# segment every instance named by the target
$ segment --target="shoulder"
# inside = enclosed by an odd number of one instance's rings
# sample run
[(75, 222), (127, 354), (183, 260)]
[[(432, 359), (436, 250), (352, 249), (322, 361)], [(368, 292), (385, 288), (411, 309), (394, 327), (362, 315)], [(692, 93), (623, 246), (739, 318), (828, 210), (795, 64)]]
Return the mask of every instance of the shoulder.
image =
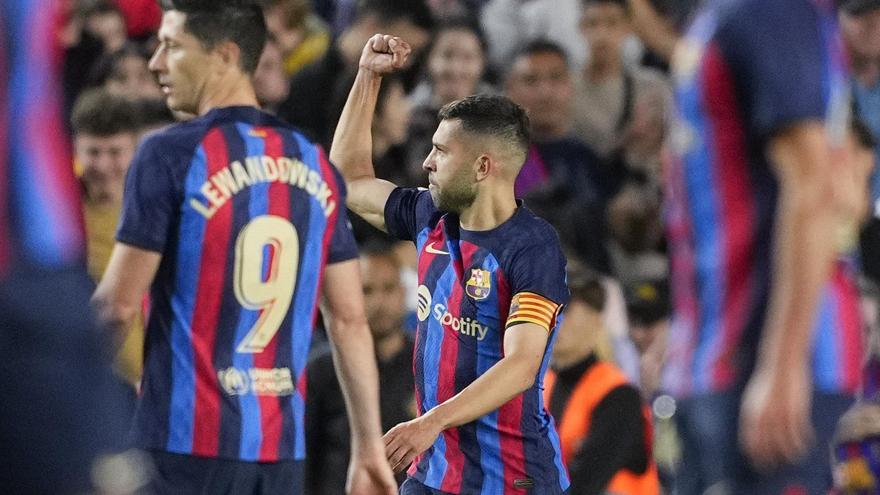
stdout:
[(191, 155), (198, 147), (208, 130), (208, 126), (205, 120), (200, 117), (192, 120), (172, 125), (148, 134), (142, 140), (138, 150), (142, 153), (149, 155), (157, 155), (163, 158), (177, 159), (183, 154)]

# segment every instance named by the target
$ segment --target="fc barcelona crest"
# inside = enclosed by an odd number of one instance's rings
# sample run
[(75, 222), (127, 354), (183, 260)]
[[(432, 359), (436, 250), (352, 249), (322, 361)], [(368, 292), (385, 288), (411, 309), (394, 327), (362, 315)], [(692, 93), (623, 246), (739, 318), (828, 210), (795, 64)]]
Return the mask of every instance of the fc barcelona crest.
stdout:
[(472, 269), (470, 278), (466, 283), (466, 292), (468, 296), (476, 300), (483, 300), (489, 296), (491, 288), (491, 274), (488, 270), (476, 269)]

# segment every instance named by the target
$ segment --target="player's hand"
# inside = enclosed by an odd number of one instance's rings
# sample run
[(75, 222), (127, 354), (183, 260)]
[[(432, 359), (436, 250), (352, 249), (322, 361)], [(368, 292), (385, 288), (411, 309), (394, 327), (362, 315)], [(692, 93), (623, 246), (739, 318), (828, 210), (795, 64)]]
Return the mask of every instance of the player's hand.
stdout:
[(391, 73), (405, 66), (405, 64), (411, 52), (410, 45), (398, 37), (389, 35), (380, 34), (376, 34), (368, 40), (363, 50), (359, 63), (359, 67), (363, 70), (369, 71), (379, 75), (383, 75)]
[(396, 472), (400, 472), (408, 467), (414, 458), (429, 448), (435, 441), (442, 429), (430, 416), (426, 415), (407, 422), (401, 423), (390, 430), (383, 437), (387, 457), (392, 469)]
[(807, 453), (813, 438), (813, 431), (811, 423), (811, 400), (812, 388), (809, 367), (803, 366), (792, 370), (758, 369), (753, 373), (745, 390), (740, 410), (739, 441), (743, 451), (757, 470), (766, 472), (787, 463), (795, 463)]
[(397, 494), (397, 485), (390, 467), (386, 459), (381, 455), (381, 451), (377, 450), (377, 455), (354, 455), (349, 465), (346, 493), (350, 495), (393, 495)]

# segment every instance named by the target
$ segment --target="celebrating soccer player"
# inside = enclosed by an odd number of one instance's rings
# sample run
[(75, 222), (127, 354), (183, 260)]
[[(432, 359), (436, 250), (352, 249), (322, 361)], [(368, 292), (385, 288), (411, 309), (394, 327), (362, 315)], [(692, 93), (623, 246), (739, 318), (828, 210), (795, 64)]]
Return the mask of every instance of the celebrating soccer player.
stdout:
[(418, 325), (414, 363), (418, 419), (396, 425), (385, 436), (386, 454), (396, 471), (410, 466), (401, 494), (446, 493), (487, 494), (524, 493), (561, 494), (569, 485), (552, 421), (541, 404), (541, 384), (562, 305), (567, 302), (564, 258), (555, 231), (514, 199), (514, 181), (526, 157), (529, 141), (526, 112), (503, 96), (470, 96), (442, 107), (439, 126), (433, 137), (433, 146), (423, 165), (429, 176), (429, 189), (406, 189), (376, 178), (372, 167), (370, 128), (382, 77), (401, 67), (411, 51), (405, 41), (389, 35), (374, 35), (363, 49), (359, 69), (334, 138), (330, 157), (341, 169), (349, 191), (348, 206), (357, 214), (396, 237), (415, 242), (418, 252)]

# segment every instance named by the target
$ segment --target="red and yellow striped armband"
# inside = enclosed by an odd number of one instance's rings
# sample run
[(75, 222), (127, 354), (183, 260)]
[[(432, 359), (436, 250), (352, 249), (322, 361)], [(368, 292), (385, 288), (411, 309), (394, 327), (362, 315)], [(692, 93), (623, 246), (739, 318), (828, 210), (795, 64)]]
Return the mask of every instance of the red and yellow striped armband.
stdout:
[(512, 299), (510, 309), (505, 328), (509, 328), (512, 326), (523, 323), (530, 323), (537, 324), (549, 332), (555, 325), (558, 314), (562, 306), (538, 294), (530, 292), (518, 292)]

